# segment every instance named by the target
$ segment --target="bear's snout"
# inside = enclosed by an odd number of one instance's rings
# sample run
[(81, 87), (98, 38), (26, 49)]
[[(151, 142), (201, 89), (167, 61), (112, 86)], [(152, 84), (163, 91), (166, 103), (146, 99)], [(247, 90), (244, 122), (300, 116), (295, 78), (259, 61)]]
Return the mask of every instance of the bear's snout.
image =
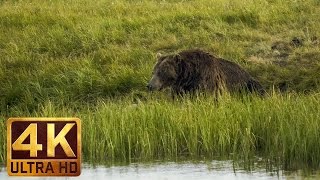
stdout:
[(160, 80), (158, 76), (154, 75), (153, 75), (151, 79), (148, 83), (146, 87), (147, 87), (149, 91), (159, 90), (161, 89), (163, 85)]

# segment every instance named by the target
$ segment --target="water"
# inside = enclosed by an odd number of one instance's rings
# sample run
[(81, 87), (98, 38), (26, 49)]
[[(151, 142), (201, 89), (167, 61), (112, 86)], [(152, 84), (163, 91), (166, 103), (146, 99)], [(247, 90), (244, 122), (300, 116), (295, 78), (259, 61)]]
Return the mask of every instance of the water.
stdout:
[[(30, 180), (37, 179), (37, 180), (44, 179), (52, 180), (54, 179), (58, 180), (67, 179), (94, 180), (94, 179), (101, 180), (107, 179), (108, 180), (112, 179), (119, 180), (136, 180), (140, 179), (153, 180), (168, 180), (172, 179), (176, 180), (197, 179), (201, 180), (224, 179), (230, 180), (235, 179), (243, 180), (244, 179), (300, 179), (304, 178), (299, 171), (291, 172), (278, 171), (268, 172), (261, 167), (248, 172), (240, 168), (235, 169), (231, 161), (212, 161), (210, 162), (201, 162), (197, 163), (189, 162), (178, 163), (168, 162), (164, 162), (144, 164), (135, 163), (125, 166), (112, 166), (110, 167), (98, 166), (94, 168), (88, 165), (83, 164), (81, 176), (77, 177), (34, 177), (22, 178)], [(6, 172), (4, 166), (0, 170), (0, 180), (9, 180), (22, 179), (19, 177), (9, 177)], [(314, 174), (307, 177), (309, 179), (320, 179), (320, 174)]]

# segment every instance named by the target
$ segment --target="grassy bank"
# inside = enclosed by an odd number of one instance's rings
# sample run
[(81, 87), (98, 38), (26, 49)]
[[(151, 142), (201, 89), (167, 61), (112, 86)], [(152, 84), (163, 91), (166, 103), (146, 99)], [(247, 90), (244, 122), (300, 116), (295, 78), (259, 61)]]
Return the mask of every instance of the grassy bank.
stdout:
[[(0, 160), (4, 161), (5, 119), (12, 116), (79, 116), (84, 122), (83, 147), (84, 161), (100, 163), (138, 159), (176, 158), (180, 156), (195, 157), (207, 157), (230, 156), (230, 152), (244, 159), (258, 155), (278, 160), (286, 166), (294, 166), (300, 162), (316, 166), (320, 159), (317, 148), (319, 144), (319, 132), (320, 47), (319, 20), (320, 4), (319, 0), (295, 1), (246, 0), (238, 1), (225, 0), (169, 1), (143, 1), (139, 0), (123, 1), (105, 1), (99, 0), (94, 2), (82, 0), (64, 1), (49, 1), (31, 0), (29, 1), (0, 1)], [(269, 90), (280, 88), (288, 92), (261, 99), (257, 98), (224, 98), (216, 108), (210, 98), (186, 99), (175, 103), (163, 93), (149, 95), (146, 91), (145, 86), (151, 74), (156, 52), (174, 52), (189, 48), (201, 48), (209, 51), (218, 56), (237, 62), (245, 68)], [(291, 46), (290, 42), (296, 36), (304, 42), (298, 47)], [(287, 48), (270, 48), (277, 42), (283, 43)]]

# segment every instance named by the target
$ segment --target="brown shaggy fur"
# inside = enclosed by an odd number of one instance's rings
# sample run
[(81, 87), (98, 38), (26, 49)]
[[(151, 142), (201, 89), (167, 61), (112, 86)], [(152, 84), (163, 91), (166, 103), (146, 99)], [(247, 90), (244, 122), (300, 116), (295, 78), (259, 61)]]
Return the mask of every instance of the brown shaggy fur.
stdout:
[(188, 50), (172, 55), (160, 56), (157, 63), (154, 68), (153, 76), (148, 85), (149, 90), (160, 90), (167, 87), (171, 87), (174, 93), (179, 94), (190, 92), (194, 92), (197, 90), (215, 92), (221, 92), (226, 89), (230, 91), (240, 91), (244, 89), (250, 92), (255, 91), (262, 95), (265, 93), (263, 88), (258, 81), (248, 74), (245, 70), (235, 63), (214, 56), (201, 50)]

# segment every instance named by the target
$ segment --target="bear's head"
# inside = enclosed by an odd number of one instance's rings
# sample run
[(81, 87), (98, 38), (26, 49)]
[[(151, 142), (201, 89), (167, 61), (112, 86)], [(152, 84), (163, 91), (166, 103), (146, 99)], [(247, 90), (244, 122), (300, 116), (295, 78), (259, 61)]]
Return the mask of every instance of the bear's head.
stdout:
[(172, 55), (165, 55), (165, 56), (158, 53), (157, 56), (157, 62), (153, 70), (152, 77), (147, 86), (147, 87), (150, 91), (163, 89), (172, 85), (177, 81), (178, 75), (178, 65), (179, 59), (180, 59), (178, 54)]

